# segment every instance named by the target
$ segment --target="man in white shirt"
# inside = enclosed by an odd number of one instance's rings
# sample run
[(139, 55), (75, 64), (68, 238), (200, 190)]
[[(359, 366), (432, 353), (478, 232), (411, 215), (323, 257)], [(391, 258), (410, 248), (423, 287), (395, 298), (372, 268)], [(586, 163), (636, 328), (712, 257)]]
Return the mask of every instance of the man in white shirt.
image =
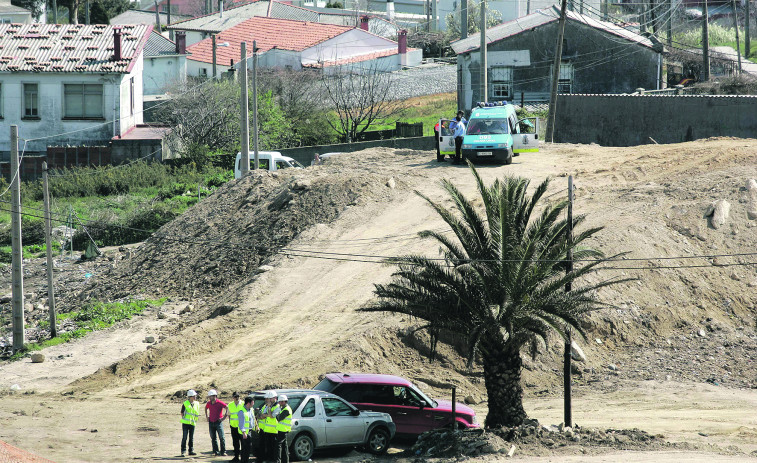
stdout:
[(459, 111), (456, 117), (450, 124), (450, 128), (453, 132), (455, 143), (455, 157), (453, 161), (453, 164), (457, 165), (462, 163), (462, 148), (463, 138), (465, 134), (466, 130), (464, 115), (464, 111)]

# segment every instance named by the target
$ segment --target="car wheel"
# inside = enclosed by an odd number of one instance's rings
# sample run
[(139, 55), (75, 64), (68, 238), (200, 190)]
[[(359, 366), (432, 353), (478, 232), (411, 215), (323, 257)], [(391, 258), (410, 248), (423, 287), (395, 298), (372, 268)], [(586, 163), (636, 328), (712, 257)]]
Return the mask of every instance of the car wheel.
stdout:
[(369, 452), (375, 455), (379, 455), (385, 453), (388, 449), (390, 438), (388, 431), (382, 428), (376, 428), (372, 430), (368, 437), (366, 448)]
[(509, 165), (512, 163), (513, 159), (513, 154), (512, 152), (508, 152), (508, 156), (505, 161), (504, 163), (507, 165)]
[(291, 446), (292, 453), (296, 459), (301, 461), (305, 461), (309, 460), (312, 456), (314, 452), (314, 443), (312, 439), (309, 435), (303, 433), (298, 435), (293, 442)]

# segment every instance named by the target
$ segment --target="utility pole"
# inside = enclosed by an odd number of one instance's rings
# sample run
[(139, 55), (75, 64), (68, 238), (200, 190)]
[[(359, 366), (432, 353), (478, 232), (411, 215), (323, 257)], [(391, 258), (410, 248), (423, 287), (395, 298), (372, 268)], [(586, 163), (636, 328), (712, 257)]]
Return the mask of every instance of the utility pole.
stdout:
[(461, 35), (461, 39), (468, 38), (468, 0), (461, 0), (461, 21), (460, 25)]
[[(171, 0), (167, 0), (167, 17), (166, 24), (168, 27), (171, 23)], [(174, 40), (174, 32), (171, 28), (171, 30), (169, 30), (169, 38), (170, 40)]]
[(561, 61), (566, 16), (567, 0), (562, 0), (561, 11), (558, 26), (558, 37), (555, 58), (553, 65), (549, 109), (546, 136), (550, 142), (554, 142), (554, 134), (555, 116), (557, 104), (556, 104), (559, 76)]
[(254, 138), (253, 142), (254, 152), (254, 168), (255, 170), (259, 169), (258, 134), (258, 123), (257, 119), (258, 115), (257, 100), (257, 82), (256, 78), (257, 70), (257, 49), (256, 42), (254, 39), (253, 44), (253, 132)]
[(44, 210), (47, 267), (48, 297), (49, 315), (50, 335), (51, 339), (57, 336), (56, 313), (53, 280), (53, 265), (51, 231), (51, 222), (50, 205), (47, 162), (43, 162), (42, 166), (43, 172), (43, 194)]
[(242, 134), (240, 168), (242, 176), (246, 175), (249, 171), (250, 164), (249, 161), (249, 119), (247, 69), (247, 55), (246, 42), (241, 42), (241, 49), (240, 72), (239, 78), (241, 89), (241, 98), (240, 102), (241, 112), (241, 130)]
[(85, 7), (85, 22), (88, 26), (90, 23), (90, 1), (88, 0), (86, 0)]
[(57, 4), (57, 0), (52, 0), (53, 14), (53, 23), (56, 24), (58, 23), (58, 17)]
[(672, 25), (673, 17), (672, 0), (667, 0), (668, 5), (667, 38), (667, 44), (669, 49), (672, 48)]
[[(564, 362), (564, 425), (567, 427), (572, 427), (572, 396), (571, 373), (571, 347), (572, 343), (571, 334), (571, 330), (569, 327), (566, 331), (567, 336), (565, 341)], [(573, 200), (574, 196), (573, 179), (572, 175), (568, 177), (568, 194), (569, 198), (567, 214), (568, 215), (566, 233), (567, 231), (567, 244), (568, 244), (566, 268), (566, 274), (572, 272), (573, 268), (573, 254), (571, 246), (573, 238), (572, 233), (573, 226), (572, 222), (573, 218)], [(571, 292), (571, 282), (565, 284), (565, 293)]]
[(212, 75), (213, 79), (217, 79), (217, 49), (216, 34), (212, 34), (211, 36), (212, 50)]
[(439, 26), (438, 15), (438, 5), (437, 0), (431, 0), (432, 4), (433, 25), (433, 29), (435, 32), (438, 31)]
[(741, 57), (740, 44), (738, 24), (738, 19), (735, 0), (731, 0), (732, 14), (733, 12), (736, 40), (736, 44), (738, 60), (738, 65), (739, 75), (743, 74), (742, 73), (742, 61)]
[(425, 0), (426, 10), (426, 31), (429, 32), (431, 31), (431, 8), (432, 8), (431, 4), (431, 0)]
[(751, 51), (750, 36), (750, 24), (751, 20), (750, 9), (750, 0), (746, 0), (745, 5), (745, 51), (744, 56), (748, 59)]
[(481, 61), (480, 75), (482, 94), (482, 101), (487, 103), (488, 99), (487, 72), (487, 51), (486, 28), (486, 0), (481, 0), (480, 5), (480, 63)]
[(20, 169), (18, 155), (18, 125), (11, 125), (10, 139), (11, 143), (10, 163), (11, 167), (11, 221), (12, 257), (12, 309), (13, 351), (17, 352), (24, 348), (24, 325), (25, 321), (24, 312), (23, 285), (21, 219), (20, 192)]
[(703, 81), (709, 81), (710, 77), (710, 68), (709, 45), (708, 17), (708, 0), (703, 0), (703, 36), (702, 40), (703, 46)]

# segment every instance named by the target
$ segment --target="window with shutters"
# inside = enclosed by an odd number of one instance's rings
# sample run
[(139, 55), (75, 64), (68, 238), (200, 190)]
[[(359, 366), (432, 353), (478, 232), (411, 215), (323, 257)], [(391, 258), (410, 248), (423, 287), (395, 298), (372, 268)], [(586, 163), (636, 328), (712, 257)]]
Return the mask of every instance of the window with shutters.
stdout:
[(490, 83), (490, 97), (492, 100), (505, 99), (510, 99), (512, 96), (512, 67), (495, 66), (490, 68), (490, 75), (489, 79)]
[(64, 84), (64, 118), (69, 119), (103, 119), (103, 84)]
[(573, 78), (574, 72), (573, 65), (569, 63), (561, 63), (560, 68), (558, 82), (558, 93), (567, 94), (572, 93), (572, 88)]

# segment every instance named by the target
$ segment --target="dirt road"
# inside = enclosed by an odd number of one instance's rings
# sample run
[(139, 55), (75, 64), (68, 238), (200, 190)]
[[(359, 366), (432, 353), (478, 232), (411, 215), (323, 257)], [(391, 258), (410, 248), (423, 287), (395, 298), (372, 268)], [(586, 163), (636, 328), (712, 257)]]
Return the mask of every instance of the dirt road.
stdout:
[[(473, 194), (473, 179), (466, 169), (431, 162), (433, 153), (374, 149), (315, 169), (317, 174), (337, 175), (360, 168), (396, 185), (390, 195), (369, 195), (344, 209), (336, 221), (311, 227), (270, 260), (270, 268), (218, 297), (228, 309), (219, 315), (213, 301), (163, 328), (164, 339), (149, 350), (141, 343), (144, 333), (116, 327), (110, 331), (112, 339), (128, 339), (132, 350), (112, 349), (92, 336), (58, 349), (77, 349), (76, 362), (66, 363), (66, 374), (41, 375), (28, 363), (0, 366), (0, 388), (17, 382), (23, 390), (48, 392), (0, 397), (0, 439), (57, 461), (171, 460), (178, 452), (177, 400), (170, 396), (191, 387), (203, 391), (215, 386), (224, 394), (273, 386), (311, 386), (327, 371), (372, 371), (405, 375), (437, 397), (447, 393), (446, 384), (456, 384), (459, 394), (486, 400), (479, 370), (466, 372), (464, 362), (451, 346), (441, 345), (441, 361), (432, 363), (423, 355), (423, 338), (406, 334), (413, 321), (397, 316), (357, 313), (353, 310), (370, 302), (374, 283), (388, 281), (392, 268), (371, 262), (377, 256), (436, 252), (436, 245), (413, 237), (419, 230), (440, 228), (442, 223), (412, 190), (417, 189), (436, 200), (446, 201), (436, 180), (452, 177), (462, 190)], [(757, 424), (752, 414), (757, 397), (752, 389), (754, 357), (754, 265), (733, 267), (638, 270), (618, 269), (611, 272), (642, 278), (602, 293), (619, 308), (592, 316), (589, 341), (584, 348), (589, 358), (578, 381), (574, 418), (581, 426), (638, 428), (702, 446), (680, 454), (653, 453), (653, 461), (696, 461), (705, 452), (707, 460), (743, 458), (753, 450)], [(548, 176), (556, 177), (548, 193), (562, 198), (568, 172), (577, 177), (577, 212), (588, 214), (587, 226), (601, 224), (607, 226), (595, 243), (609, 254), (630, 251), (629, 257), (739, 254), (754, 251), (755, 224), (746, 218), (743, 187), (747, 178), (757, 178), (757, 140), (710, 140), (684, 144), (622, 148), (570, 145), (551, 145), (538, 154), (518, 157), (512, 166), (482, 166), (479, 170), (486, 181), (512, 173), (539, 181)], [(561, 422), (559, 344), (556, 338), (536, 362), (527, 361), (524, 373), (528, 413), (546, 424)], [(728, 225), (718, 230), (708, 227), (703, 214), (710, 202), (726, 198), (734, 205)], [(637, 454), (583, 455), (577, 447), (564, 454), (551, 449), (552, 457), (569, 461), (641, 461)], [(628, 267), (660, 266), (661, 261), (652, 260)], [(89, 362), (89, 351), (111, 355)], [(703, 384), (712, 374), (718, 376), (717, 387)], [(728, 356), (737, 347), (747, 354)], [(93, 366), (107, 366), (93, 375)], [(487, 413), (483, 401), (478, 414)]]

